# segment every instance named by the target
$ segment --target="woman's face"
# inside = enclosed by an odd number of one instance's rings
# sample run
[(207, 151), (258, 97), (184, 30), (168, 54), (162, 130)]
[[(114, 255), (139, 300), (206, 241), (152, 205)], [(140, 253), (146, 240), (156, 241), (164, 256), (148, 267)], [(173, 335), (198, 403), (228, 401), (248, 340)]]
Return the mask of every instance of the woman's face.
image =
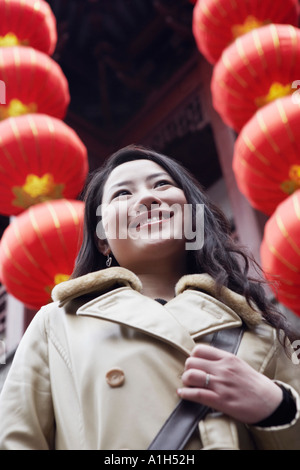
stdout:
[(168, 173), (157, 163), (145, 159), (131, 161), (121, 164), (113, 170), (105, 183), (102, 202), (102, 221), (108, 245), (104, 243), (99, 245), (102, 252), (106, 255), (108, 247), (120, 265), (129, 269), (133, 269), (137, 266), (148, 261), (161, 260), (179, 255), (183, 256), (185, 249), (184, 226), (184, 207), (187, 203), (183, 190), (179, 187)]

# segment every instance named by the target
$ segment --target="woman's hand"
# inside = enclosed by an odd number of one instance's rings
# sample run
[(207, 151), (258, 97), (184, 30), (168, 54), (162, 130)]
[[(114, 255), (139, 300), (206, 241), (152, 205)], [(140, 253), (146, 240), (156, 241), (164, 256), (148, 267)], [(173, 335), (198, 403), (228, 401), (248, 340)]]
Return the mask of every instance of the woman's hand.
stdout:
[(197, 345), (186, 362), (184, 372), (182, 376), (183, 387), (177, 391), (179, 396), (184, 399), (198, 402), (224, 413), (244, 423), (253, 424), (266, 418), (272, 414), (282, 401), (282, 390), (273, 382), (265, 376), (256, 371), (244, 361), (232, 354), (206, 345)]

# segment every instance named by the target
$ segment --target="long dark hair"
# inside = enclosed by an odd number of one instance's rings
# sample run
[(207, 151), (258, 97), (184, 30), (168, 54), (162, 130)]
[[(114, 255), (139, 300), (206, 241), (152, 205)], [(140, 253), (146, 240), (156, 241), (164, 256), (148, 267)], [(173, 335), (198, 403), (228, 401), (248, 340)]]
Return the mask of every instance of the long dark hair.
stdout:
[[(82, 245), (77, 258), (72, 276), (74, 278), (105, 268), (106, 258), (99, 250), (97, 244), (96, 232), (98, 224), (101, 223), (97, 210), (102, 201), (103, 191), (104, 186), (112, 170), (121, 164), (129, 161), (143, 159), (151, 160), (161, 166), (174, 180), (183, 191), (188, 203), (194, 207), (198, 204), (204, 204), (204, 244), (200, 250), (187, 250), (187, 273), (207, 273), (214, 279), (219, 287), (225, 286), (245, 297), (250, 304), (254, 302), (266, 320), (278, 330), (282, 331), (292, 340), (292, 334), (289, 330), (285, 318), (277, 310), (266, 295), (263, 286), (264, 280), (260, 268), (253, 258), (232, 239), (231, 226), (219, 208), (212, 203), (197, 180), (177, 161), (150, 149), (135, 145), (129, 145), (110, 156), (105, 162), (103, 166), (90, 175), (83, 193), (85, 204), (84, 233)], [(261, 274), (254, 278), (249, 275), (250, 266), (256, 267), (256, 272)], [(113, 265), (118, 265), (114, 258)]]

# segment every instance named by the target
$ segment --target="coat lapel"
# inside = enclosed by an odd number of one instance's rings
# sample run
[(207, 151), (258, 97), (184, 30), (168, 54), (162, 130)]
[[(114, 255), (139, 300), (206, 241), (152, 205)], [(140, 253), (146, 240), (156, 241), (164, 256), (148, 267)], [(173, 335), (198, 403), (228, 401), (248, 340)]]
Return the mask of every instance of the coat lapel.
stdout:
[(128, 326), (165, 342), (189, 356), (195, 345), (195, 340), (218, 329), (233, 327), (242, 324), (239, 316), (229, 308), (216, 300), (212, 302), (211, 297), (200, 292), (190, 290), (182, 293), (163, 306), (157, 302), (128, 287), (121, 287), (94, 299), (81, 306), (77, 311), (77, 315), (84, 316), (90, 316)]
[(218, 330), (236, 327), (242, 324), (241, 318), (230, 308), (216, 299), (202, 292), (190, 289), (188, 289), (177, 296), (169, 302), (165, 306), (175, 319), (187, 330), (191, 337), (195, 340), (206, 335)]
[(84, 316), (89, 316), (131, 327), (137, 330), (159, 339), (171, 345), (185, 354), (189, 356), (195, 344), (189, 333), (182, 326), (164, 307), (164, 306), (153, 300), (128, 287), (121, 287), (96, 298), (80, 307), (77, 311), (77, 315)]
[(240, 326), (243, 320), (250, 328), (261, 322), (261, 313), (248, 304), (244, 297), (226, 288), (222, 288), (222, 301), (218, 300), (218, 294), (215, 281), (208, 274), (193, 274), (184, 276), (180, 279), (175, 288), (176, 297), (163, 306), (154, 300), (142, 295), (142, 284), (138, 277), (132, 272), (120, 267), (114, 267), (109, 269), (90, 273), (84, 276), (64, 282), (56, 286), (52, 292), (53, 300), (59, 301), (59, 306), (64, 307), (69, 312), (73, 311), (82, 316), (90, 316), (128, 326), (152, 336), (171, 345), (188, 356), (194, 347), (196, 340), (217, 330)]

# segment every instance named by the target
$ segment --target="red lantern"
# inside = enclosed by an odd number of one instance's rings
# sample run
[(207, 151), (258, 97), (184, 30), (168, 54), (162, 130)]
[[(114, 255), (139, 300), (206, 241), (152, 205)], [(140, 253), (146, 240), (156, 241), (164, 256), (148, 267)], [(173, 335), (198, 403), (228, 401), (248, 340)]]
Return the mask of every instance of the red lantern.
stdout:
[(298, 0), (251, 0), (247, 1), (235, 0), (198, 0), (193, 11), (193, 32), (198, 49), (210, 63), (215, 64), (220, 57), (224, 49), (230, 45), (233, 41), (242, 35), (256, 28), (272, 23), (297, 25), (298, 17)]
[(31, 113), (44, 113), (62, 120), (65, 116), (70, 99), (68, 83), (60, 67), (55, 61), (45, 54), (37, 51), (29, 47), (11, 47), (7, 48), (0, 48), (0, 80), (5, 83), (6, 93), (6, 104), (0, 105), (0, 119)]
[(262, 265), (267, 279), (271, 281), (271, 285), (278, 300), (300, 317), (300, 191), (298, 190), (279, 205), (274, 213), (266, 223), (264, 237), (261, 247), (261, 255)]
[(68, 279), (73, 270), (75, 261), (82, 239), (82, 234), (84, 203), (80, 201), (64, 200), (58, 200), (39, 204), (29, 209), (14, 219), (4, 232), (0, 244), (1, 281), (5, 286), (7, 291), (30, 308), (38, 309), (43, 305), (51, 301), (51, 292), (54, 286), (60, 282)]
[(294, 93), (293, 85), (300, 75), (300, 30), (289, 25), (270, 25), (254, 30), (238, 39), (224, 51), (221, 58), (214, 68), (211, 84), (213, 103), (215, 108), (228, 125), (239, 131), (254, 114), (257, 110), (275, 99)]
[(237, 183), (241, 192), (245, 195), (254, 208), (270, 215), (282, 201), (300, 187), (300, 105), (293, 95), (275, 101), (258, 111), (253, 117), (243, 128), (237, 139), (234, 150), (233, 167)]
[(19, 45), (30, 46), (51, 56), (56, 46), (57, 40), (56, 19), (48, 3), (42, 0), (8, 0), (10, 1), (0, 0), (0, 47), (13, 46)]
[(6, 119), (0, 123), (0, 184), (1, 188), (0, 201), (0, 213), (7, 215), (14, 215), (18, 214), (32, 205), (49, 200), (64, 198), (75, 199), (83, 187), (88, 171), (87, 149), (74, 131), (62, 121), (43, 114), (29, 114), (24, 116)]

